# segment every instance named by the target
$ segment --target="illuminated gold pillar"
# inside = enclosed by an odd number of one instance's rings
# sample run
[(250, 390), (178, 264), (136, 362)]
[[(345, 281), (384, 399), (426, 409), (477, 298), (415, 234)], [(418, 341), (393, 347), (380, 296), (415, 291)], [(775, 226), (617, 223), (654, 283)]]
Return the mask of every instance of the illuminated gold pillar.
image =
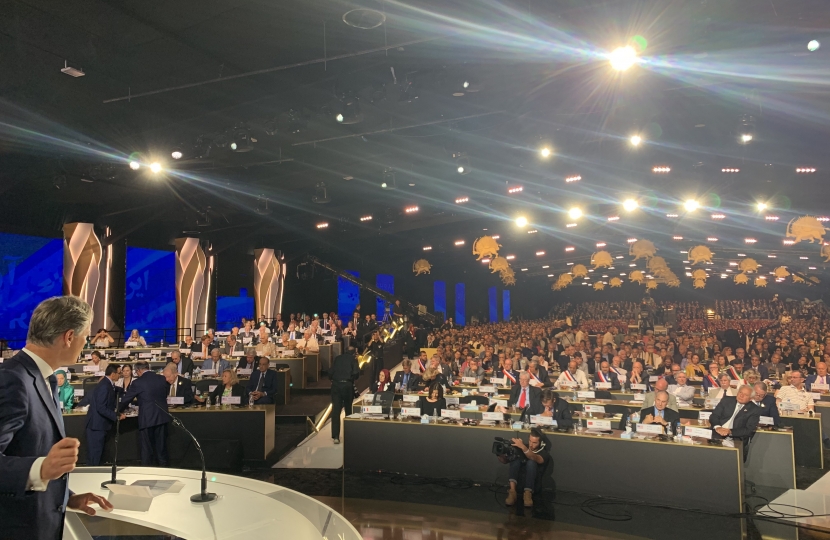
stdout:
[(255, 249), (254, 274), (255, 314), (257, 320), (264, 318), (272, 320), (281, 309), (285, 269), (285, 265), (281, 263), (273, 249)]
[[(205, 285), (206, 274), (208, 266), (205, 254), (197, 238), (179, 238), (175, 240), (176, 252), (176, 287), (177, 321), (178, 333), (185, 334), (187, 328), (197, 341), (196, 326), (198, 322), (205, 322), (199, 320), (200, 309), (206, 304), (207, 291)], [(200, 331), (206, 330), (200, 326)]]
[(93, 223), (66, 223), (63, 228), (64, 238), (63, 294), (79, 297), (92, 306), (94, 315), (93, 326), (107, 326), (106, 320), (107, 286), (106, 280), (101, 280), (102, 274), (106, 274), (106, 269), (109, 261), (104, 259), (102, 245), (94, 230)]

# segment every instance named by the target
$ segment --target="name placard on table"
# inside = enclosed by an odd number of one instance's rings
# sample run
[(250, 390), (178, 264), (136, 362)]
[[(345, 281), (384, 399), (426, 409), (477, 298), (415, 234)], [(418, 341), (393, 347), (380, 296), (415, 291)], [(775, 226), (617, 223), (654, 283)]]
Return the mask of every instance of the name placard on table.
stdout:
[(689, 426), (685, 426), (684, 431), (684, 435), (692, 437), (697, 437), (707, 439), (712, 439), (712, 430), (703, 428)]
[(74, 389), (74, 396), (80, 397), (84, 397), (85, 391), (83, 388), (78, 388), (80, 389)]
[(595, 388), (601, 390), (611, 390), (612, 388), (612, 383), (608, 382), (599, 382), (595, 383)]
[(557, 426), (557, 423), (552, 417), (539, 415), (530, 415), (530, 424), (553, 426)]
[(191, 352), (192, 351), (188, 348), (180, 348), (179, 351), (182, 354), (190, 354)]
[(708, 421), (712, 413), (711, 411), (700, 411), (699, 414), (699, 420), (706, 421)]
[(201, 371), (202, 375), (216, 375), (217, 373), (216, 369), (204, 369)]
[(151, 355), (160, 356), (162, 353), (163, 352), (159, 349), (151, 349), (150, 353)]
[(504, 414), (496, 412), (482, 412), (482, 421), (504, 421)]
[(241, 397), (239, 396), (226, 396), (228, 397), (222, 397), (221, 399), (221, 404), (240, 405), (241, 403)]
[(505, 407), (506, 409), (508, 402), (507, 400), (497, 399), (493, 399), (495, 400), (490, 400), (498, 406)]
[(759, 419), (759, 425), (774, 425), (774, 420), (772, 417), (768, 416), (760, 416)]
[(653, 375), (649, 377), (649, 382), (656, 382), (659, 380), (659, 376), (655, 376)]
[(218, 385), (209, 385), (208, 390), (208, 392), (212, 392), (216, 389)]
[(583, 410), (585, 411), (583, 412), (594, 413), (605, 413), (605, 407), (600, 405), (584, 405)]
[(826, 384), (813, 383), (811, 386), (811, 390), (813, 391), (824, 392), (828, 392), (829, 389), (830, 391), (830, 385)]
[(441, 416), (445, 418), (460, 419), (461, 417), (461, 411), (457, 410), (446, 409), (442, 409), (441, 412)]
[(577, 393), (577, 397), (581, 399), (595, 399), (596, 397), (595, 392), (593, 391), (578, 391)]
[(130, 352), (128, 351), (118, 351), (116, 354), (116, 358), (120, 359), (129, 358), (130, 354)]
[(153, 357), (152, 353), (139, 353), (138, 357), (141, 359), (151, 358)]
[(587, 430), (588, 429), (608, 431), (606, 430), (612, 430), (611, 424), (611, 420), (596, 420), (590, 419), (586, 421)]
[(475, 377), (462, 377), (461, 382), (464, 384), (477, 384), (477, 378)]
[(449, 397), (445, 398), (446, 403), (448, 406), (453, 405), (459, 405), (459, 398), (457, 397)]
[(192, 353), (191, 354), (192, 358), (195, 359), (202, 358), (203, 355), (202, 352), (194, 352)]
[(490, 378), (490, 383), (494, 385), (505, 385), (505, 378)]
[(178, 397), (168, 396), (167, 399), (167, 404), (170, 405), (184, 405), (184, 397)]
[(633, 383), (630, 386), (631, 390), (634, 390), (645, 391), (647, 388), (645, 384), (641, 384)]
[(495, 386), (479, 386), (479, 392), (485, 394), (491, 393), (494, 394), (497, 392)]
[(406, 394), (402, 396), (402, 399), (404, 403), (416, 403), (418, 402), (420, 398), (418, 395), (412, 394)]
[(637, 433), (654, 434), (664, 434), (663, 426), (658, 424), (645, 424), (639, 423), (636, 428)]
[(633, 397), (633, 401), (645, 402), (644, 401), (645, 394), (634, 394)]
[(240, 368), (242, 369), (238, 369), (237, 372), (240, 375), (251, 375), (253, 370), (251, 369), (253, 368)]
[(416, 407), (402, 407), (400, 415), (404, 417), (419, 417), (421, 416), (420, 412), (420, 408)]
[(99, 371), (100, 367), (97, 365), (84, 365), (83, 368), (83, 372), (86, 373), (94, 373), (98, 371)]
[(373, 405), (371, 406), (363, 406), (362, 408), (362, 412), (368, 414), (383, 414), (382, 407), (382, 406)]

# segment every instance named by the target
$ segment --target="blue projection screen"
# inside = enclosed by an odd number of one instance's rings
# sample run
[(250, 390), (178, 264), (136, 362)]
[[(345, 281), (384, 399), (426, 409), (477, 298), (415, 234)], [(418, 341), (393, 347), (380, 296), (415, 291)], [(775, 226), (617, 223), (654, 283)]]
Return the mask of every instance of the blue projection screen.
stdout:
[(510, 321), (510, 308), (511, 310), (510, 301), (510, 291), (506, 289), (503, 292), (503, 321)]
[[(166, 341), (175, 341), (176, 332), (175, 252), (129, 247), (127, 251), (126, 294), (125, 299), (125, 331), (127, 335), (133, 329), (137, 329), (148, 343), (157, 343), (164, 336)], [(164, 330), (168, 330), (165, 337)]]
[[(377, 274), (376, 279), (376, 286), (380, 289), (394, 295), (394, 275)], [(378, 320), (382, 320), (385, 312), (385, 301), (381, 298), (377, 296), (377, 316)]]
[(465, 325), (465, 285), (464, 283), (457, 283), (455, 289), (455, 318), (454, 323), (461, 326)]
[(216, 313), (216, 330), (223, 331), (229, 331), (235, 326), (241, 326), (241, 318), (253, 319), (255, 310), (253, 297), (243, 296), (240, 290), (240, 296), (221, 296), (217, 297)]
[(0, 325), (2, 329), (0, 338), (8, 340), (10, 348), (21, 348), (25, 343), (29, 320), (34, 309), (41, 301), (49, 297), (62, 295), (63, 250), (63, 240), (31, 236), (8, 234), (0, 234)]
[(441, 313), (445, 320), (447, 319), (446, 288), (446, 283), (443, 281), (434, 281), (434, 313)]
[[(359, 304), (360, 298), (360, 290), (359, 286), (346, 279), (338, 276), (338, 312), (339, 316), (342, 321), (350, 321), (357, 305)], [(348, 273), (359, 278), (359, 272), (347, 270)]]
[(494, 323), (498, 322), (498, 305), (497, 288), (494, 286), (488, 289), (489, 316), (489, 322)]

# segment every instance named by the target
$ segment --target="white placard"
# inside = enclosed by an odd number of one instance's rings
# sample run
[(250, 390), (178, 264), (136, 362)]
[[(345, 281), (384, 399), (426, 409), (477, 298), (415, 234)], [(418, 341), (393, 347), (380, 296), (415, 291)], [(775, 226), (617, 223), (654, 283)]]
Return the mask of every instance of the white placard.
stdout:
[(85, 391), (83, 388), (77, 388), (79, 389), (74, 389), (74, 396), (79, 397), (84, 397)]
[(105, 372), (103, 371), (98, 371), (93, 374), (96, 376), (102, 377), (105, 376)]
[(463, 385), (464, 384), (473, 384), (473, 385), (477, 384), (477, 378), (475, 377), (462, 377), (461, 381)]
[(401, 409), (400, 416), (407, 417), (421, 417), (420, 408), (416, 407), (403, 407)]
[(125, 343), (125, 347), (129, 348), (133, 348), (138, 346), (138, 342), (131, 342), (129, 341)]
[(446, 397), (445, 399), (447, 406), (455, 405), (459, 405), (459, 398), (457, 397)]
[(485, 394), (493, 394), (497, 393), (497, 389), (493, 386), (479, 386), (479, 392)]
[(605, 413), (605, 407), (600, 405), (584, 405), (583, 410), (585, 411), (583, 412), (594, 413)]
[(649, 377), (649, 382), (656, 382), (659, 380), (659, 376), (655, 376), (653, 375)]
[(129, 358), (130, 354), (130, 352), (128, 351), (118, 351), (116, 354), (116, 358), (120, 359)]
[(820, 401), (821, 399), (821, 394), (819, 393), (810, 393), (811, 396), (814, 401)]
[(774, 421), (773, 417), (767, 416), (760, 416), (759, 419), (759, 425), (774, 425)]
[(242, 357), (246, 355), (244, 351), (233, 351), (231, 354), (232, 357)]
[(487, 421), (504, 421), (504, 414), (497, 412), (482, 412), (482, 420)]
[(142, 359), (145, 358), (151, 358), (154, 356), (150, 353), (139, 353), (138, 357)]
[(162, 350), (160, 349), (151, 349), (150, 354), (158, 356), (162, 354)]
[(189, 354), (191, 353), (191, 349), (187, 348), (180, 348), (179, 351), (182, 354)]
[(645, 391), (647, 388), (645, 384), (631, 384), (630, 387), (632, 391), (634, 390)]
[(202, 352), (194, 352), (190, 354), (193, 359), (197, 359), (202, 358), (203, 355)]
[(243, 337), (242, 341), (243, 345), (246, 345), (251, 344), (252, 340), (252, 338), (250, 337)]
[(578, 391), (576, 396), (580, 399), (595, 399), (596, 397), (595, 392), (593, 391)]
[(362, 400), (365, 402), (373, 402), (374, 398), (374, 394), (368, 393), (364, 394), (363, 393)]
[(202, 375), (216, 375), (217, 373), (216, 369), (204, 369), (201, 371)]
[(381, 414), (383, 413), (382, 408), (382, 406), (374, 405), (370, 406), (363, 406), (362, 408), (362, 412), (366, 414)]
[(830, 385), (826, 384), (813, 383), (811, 386), (811, 391), (825, 392), (830, 391)]
[(457, 410), (443, 409), (441, 411), (441, 416), (445, 418), (461, 419), (461, 411)]
[(601, 420), (587, 419), (586, 422), (587, 429), (600, 430), (612, 430), (611, 424), (611, 420)]
[(711, 439), (713, 434), (712, 430), (703, 428), (689, 426), (685, 426), (684, 435), (692, 437), (697, 437), (707, 439)]
[(98, 365), (90, 364), (91, 365), (87, 365), (83, 366), (83, 372), (88, 373), (94, 373), (98, 371), (100, 369)]
[(176, 397), (168, 396), (167, 399), (167, 404), (170, 405), (184, 405), (184, 397)]
[(659, 424), (647, 424), (639, 423), (636, 428), (637, 433), (659, 434), (663, 434), (663, 426)]
[(555, 420), (554, 420), (552, 416), (532, 415), (530, 418), (530, 422), (531, 424), (552, 426), (556, 426), (557, 424)]
[(237, 372), (238, 375), (251, 375), (253, 370), (251, 369), (253, 368), (241, 368), (243, 369), (238, 369)]
[(490, 383), (494, 385), (505, 385), (505, 378), (499, 378), (493, 377), (491, 378), (490, 379)]
[(239, 396), (229, 396), (225, 397), (221, 397), (221, 403), (223, 404), (236, 405), (240, 405), (241, 403), (241, 397)]
[(418, 395), (414, 394), (404, 394), (402, 397), (403, 402), (406, 403), (417, 403), (420, 399)]
[(800, 411), (801, 407), (797, 403), (787, 402), (783, 402), (778, 406), (780, 410), (791, 411)]
[(633, 401), (638, 401), (643, 402), (645, 397), (645, 394), (634, 394), (633, 397)]
[(208, 388), (208, 392), (211, 393), (216, 389), (218, 385), (209, 385)]
[(712, 413), (711, 411), (700, 411), (699, 414), (699, 420), (706, 421), (708, 421)]
[(91, 360), (92, 356), (92, 354), (84, 354), (84, 359), (87, 360)]
[(595, 384), (595, 388), (599, 390), (611, 390), (612, 388), (612, 383), (608, 382), (596, 382)]

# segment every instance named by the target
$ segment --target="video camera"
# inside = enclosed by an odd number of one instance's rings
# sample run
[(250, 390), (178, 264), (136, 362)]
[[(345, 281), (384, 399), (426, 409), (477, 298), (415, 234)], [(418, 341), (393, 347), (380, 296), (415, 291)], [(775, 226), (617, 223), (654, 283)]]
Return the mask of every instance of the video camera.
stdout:
[(495, 437), (495, 441), (492, 446), (492, 453), (498, 457), (505, 457), (508, 462), (514, 461), (517, 459), (522, 459), (525, 457), (523, 452), (518, 448), (514, 446), (511, 440), (500, 437)]

